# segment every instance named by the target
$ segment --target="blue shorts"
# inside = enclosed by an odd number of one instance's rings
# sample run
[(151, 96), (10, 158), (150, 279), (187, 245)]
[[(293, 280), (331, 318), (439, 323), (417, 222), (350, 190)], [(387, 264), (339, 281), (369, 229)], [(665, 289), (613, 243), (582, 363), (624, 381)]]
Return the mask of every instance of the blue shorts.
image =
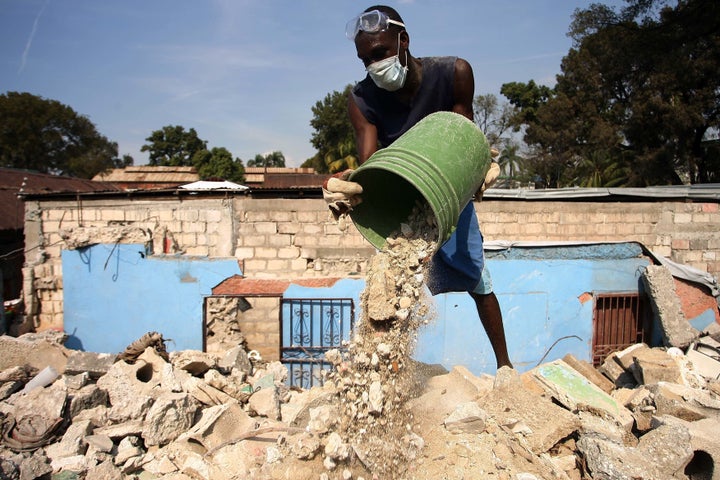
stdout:
[(450, 238), (435, 254), (430, 263), (426, 280), (426, 284), (433, 295), (449, 292), (472, 292), (480, 294), (487, 294), (492, 293), (492, 281), (489, 272), (484, 263), (483, 244), (483, 238), (479, 228), (473, 203), (469, 202), (460, 214), (457, 226)]

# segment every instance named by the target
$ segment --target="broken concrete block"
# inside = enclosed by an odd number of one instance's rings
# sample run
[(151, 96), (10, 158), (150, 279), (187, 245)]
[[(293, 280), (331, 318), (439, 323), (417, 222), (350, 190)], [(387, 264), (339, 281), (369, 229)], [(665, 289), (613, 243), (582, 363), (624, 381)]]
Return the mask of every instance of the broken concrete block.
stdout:
[(533, 374), (546, 389), (551, 396), (571, 411), (583, 410), (608, 416), (619, 424), (624, 426), (627, 431), (631, 430), (634, 420), (628, 410), (614, 399), (566, 364), (561, 360), (557, 360), (550, 363), (542, 365), (533, 370)]
[(114, 457), (113, 461), (115, 465), (119, 466), (123, 465), (131, 459), (141, 457), (144, 455), (144, 451), (140, 447), (140, 441), (138, 436), (129, 436), (124, 438), (119, 442), (116, 455)]
[[(18, 478), (22, 480), (27, 479), (39, 479), (49, 477), (53, 471), (52, 467), (42, 449), (37, 450), (30, 456), (22, 458), (22, 462), (20, 464), (20, 472), (15, 476), (5, 468), (0, 469), (0, 473), (5, 475), (5, 478)], [(2, 463), (1, 458), (0, 463)]]
[(248, 401), (248, 405), (251, 410), (260, 416), (269, 418), (273, 420), (280, 420), (280, 401), (277, 389), (273, 386), (272, 388), (264, 388), (259, 390), (252, 394)]
[(583, 434), (598, 434), (619, 444), (628, 447), (637, 445), (637, 439), (629, 429), (610, 418), (605, 418), (604, 416), (586, 411), (578, 411), (576, 415), (580, 425), (578, 429), (578, 433)]
[(244, 373), (246, 376), (252, 374), (253, 367), (246, 351), (242, 346), (236, 346), (226, 352), (224, 356), (219, 360), (218, 365), (221, 369), (237, 371)]
[(63, 380), (68, 388), (72, 390), (79, 390), (88, 384), (90, 380), (89, 374), (85, 372), (73, 375), (66, 374), (63, 376)]
[(91, 434), (85, 436), (85, 441), (87, 442), (89, 449), (93, 449), (96, 451), (100, 452), (109, 453), (113, 451), (114, 443), (110, 437), (106, 435)]
[(618, 387), (623, 388), (627, 387), (632, 388), (637, 384), (633, 374), (625, 369), (620, 363), (617, 353), (616, 351), (607, 356), (603, 362), (597, 369)]
[(610, 394), (615, 388), (615, 384), (593, 367), (589, 362), (580, 360), (575, 357), (571, 354), (567, 354), (561, 359), (564, 361), (571, 367), (577, 371), (587, 379), (593, 383), (606, 393)]
[(662, 382), (649, 387), (653, 394), (655, 406), (657, 410), (657, 415), (668, 415), (688, 421), (695, 421), (703, 419), (708, 416), (700, 409), (686, 401), (679, 392), (674, 391), (673, 385)]
[(69, 404), (68, 411), (71, 419), (72, 418), (76, 417), (81, 411), (91, 409), (100, 406), (108, 406), (109, 398), (108, 392), (98, 387), (96, 384), (89, 384), (78, 390), (72, 391), (69, 395)]
[(62, 382), (56, 382), (48, 387), (35, 389), (27, 393), (17, 392), (7, 399), (6, 404), (12, 407), (8, 409), (8, 413), (12, 414), (18, 420), (26, 416), (37, 416), (42, 417), (50, 421), (63, 417), (68, 396), (68, 390)]
[(109, 371), (118, 356), (113, 354), (89, 352), (76, 350), (70, 350), (68, 355), (67, 362), (65, 369), (65, 374), (70, 375), (76, 375), (86, 373), (93, 379), (97, 379)]
[(681, 373), (678, 365), (673, 358), (664, 351), (657, 348), (636, 351), (633, 355), (633, 361), (635, 366), (634, 373), (639, 384), (652, 384), (660, 382), (681, 382)]
[(107, 425), (109, 422), (109, 412), (110, 408), (105, 406), (97, 406), (92, 408), (86, 409), (80, 411), (74, 416), (72, 418), (73, 421), (78, 420), (91, 420), (93, 424), (98, 426)]
[(85, 480), (121, 480), (125, 477), (122, 471), (114, 465), (112, 461), (108, 460), (90, 468), (89, 468), (85, 476)]
[(0, 371), (16, 366), (30, 365), (39, 371), (49, 366), (53, 367), (61, 375), (64, 371), (69, 351), (61, 344), (46, 335), (38, 334), (26, 334), (16, 338), (5, 334), (0, 336)]
[(443, 422), (445, 427), (449, 432), (457, 434), (459, 433), (480, 434), (485, 430), (487, 414), (474, 402), (467, 402), (459, 405), (456, 408)]
[(196, 413), (200, 407), (198, 403), (191, 395), (184, 393), (175, 393), (169, 392), (158, 397), (148, 411), (144, 423), (142, 436), (147, 446), (164, 445), (175, 439), (193, 425)]
[(482, 374), (479, 376), (474, 375), (467, 367), (460, 365), (453, 366), (450, 372), (444, 369), (440, 364), (436, 366), (426, 366), (426, 368), (431, 369), (435, 368), (436, 372), (433, 376), (450, 373), (451, 378), (455, 378), (458, 382), (460, 381), (467, 382), (476, 388), (478, 396), (480, 396), (492, 390), (495, 380), (495, 379), (492, 375)]
[(190, 350), (180, 351), (172, 352), (171, 358), (171, 362), (176, 369), (184, 370), (196, 377), (202, 377), (209, 369), (213, 369), (218, 367), (219, 360), (217, 355), (208, 353)]
[(230, 440), (236, 438), (254, 428), (256, 422), (235, 402), (206, 408), (202, 412), (201, 419), (189, 430), (178, 438), (181, 442), (190, 440), (202, 446), (209, 451)]
[(74, 422), (69, 426), (59, 442), (54, 443), (45, 447), (47, 456), (52, 459), (59, 459), (65, 457), (71, 457), (77, 455), (84, 455), (87, 449), (87, 443), (84, 438), (91, 433), (93, 429), (91, 422), (86, 420)]
[(93, 432), (94, 435), (105, 435), (114, 440), (118, 440), (130, 436), (138, 436), (142, 434), (143, 428), (143, 421), (139, 420), (132, 420), (130, 421), (126, 421), (122, 423), (102, 426), (97, 428)]
[(627, 447), (595, 433), (582, 435), (577, 443), (578, 450), (582, 455), (587, 467), (593, 478), (602, 479), (639, 478), (670, 479), (677, 473), (682, 473), (683, 468), (692, 457), (692, 451), (687, 430), (672, 428), (657, 431), (645, 440), (643, 438), (653, 433), (653, 430), (641, 438), (636, 448)]
[(286, 404), (281, 404), (281, 411), (283, 420), (293, 427), (297, 427), (304, 428), (309, 425), (311, 418), (311, 410), (319, 407), (323, 405), (331, 405), (335, 396), (335, 392), (332, 387), (331, 382), (327, 382), (323, 387), (317, 387), (292, 395), (292, 400)]
[(664, 345), (685, 348), (701, 334), (689, 324), (683, 312), (681, 303), (676, 293), (674, 280), (671, 273), (666, 267), (659, 265), (648, 265), (642, 276), (642, 280), (651, 302), (653, 312), (661, 329)]
[(687, 350), (686, 354), (688, 359), (692, 363), (694, 370), (707, 379), (720, 379), (720, 343), (709, 337), (702, 337), (697, 342), (693, 342)]
[(202, 404), (211, 406), (214, 405), (220, 405), (236, 401), (232, 397), (222, 391), (215, 388), (209, 385), (203, 380), (189, 375), (187, 378), (182, 379), (183, 390), (189, 393)]
[(634, 357), (641, 352), (649, 350), (649, 346), (643, 343), (637, 343), (627, 347), (622, 350), (613, 353), (615, 361), (623, 367), (623, 369), (632, 373), (635, 366), (634, 361)]
[(658, 427), (652, 430), (640, 437), (637, 449), (644, 454), (645, 457), (653, 460), (656, 468), (668, 475), (682, 474), (685, 467), (692, 458), (693, 452), (688, 429), (685, 426), (665, 424)]
[(74, 472), (81, 471), (86, 471), (95, 465), (95, 460), (82, 455), (76, 455), (76, 456), (56, 458), (51, 461), (50, 465), (54, 471), (62, 471), (62, 470)]
[(686, 467), (686, 473), (696, 475), (691, 478), (711, 478), (715, 480), (720, 477), (720, 472), (717, 468), (720, 463), (720, 438), (717, 436), (720, 431), (720, 420), (708, 418), (692, 422), (685, 421), (675, 417), (669, 416), (658, 416), (653, 418), (653, 428), (657, 428), (663, 425), (680, 425), (687, 429), (690, 436), (690, 443), (694, 453), (693, 458)]
[(533, 453), (538, 454), (546, 452), (561, 440), (571, 435), (579, 429), (580, 425), (578, 418), (569, 411), (553, 403), (549, 397), (541, 395), (522, 387), (522, 382), (519, 388), (505, 389), (494, 389), (478, 401), (479, 407), (486, 413), (488, 418), (492, 418), (500, 425), (512, 426), (521, 422), (528, 428), (531, 433), (525, 435), (525, 441)]
[(17, 380), (15, 381), (10, 381), (3, 383), (0, 387), (0, 401), (5, 400), (13, 394), (21, 390), (25, 384), (25, 382), (21, 380)]
[[(98, 387), (108, 392), (109, 400), (112, 407), (110, 414), (111, 420), (120, 421), (143, 418), (151, 404), (157, 391), (155, 387), (159, 385), (161, 379), (160, 372), (164, 363), (162, 359), (162, 364), (152, 363), (153, 357), (147, 356), (148, 350), (139, 357), (150, 361), (139, 361), (133, 364), (129, 364), (123, 361), (116, 362), (107, 373), (98, 379), (96, 383)], [(132, 391), (132, 395), (127, 394)]]

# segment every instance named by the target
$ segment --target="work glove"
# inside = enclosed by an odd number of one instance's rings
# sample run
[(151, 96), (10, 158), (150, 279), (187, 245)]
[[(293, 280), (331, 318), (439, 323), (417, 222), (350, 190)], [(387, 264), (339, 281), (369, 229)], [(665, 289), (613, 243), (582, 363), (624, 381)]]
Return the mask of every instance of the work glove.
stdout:
[(491, 187), (496, 181), (498, 177), (500, 172), (500, 168), (498, 163), (492, 162), (487, 172), (483, 183), (481, 187), (481, 192), (484, 192), (486, 189)]
[(323, 184), (323, 197), (336, 220), (341, 216), (352, 211), (353, 207), (361, 203), (362, 200), (360, 196), (363, 190), (361, 185), (355, 182), (347, 181), (354, 170), (349, 169), (337, 173), (325, 180)]

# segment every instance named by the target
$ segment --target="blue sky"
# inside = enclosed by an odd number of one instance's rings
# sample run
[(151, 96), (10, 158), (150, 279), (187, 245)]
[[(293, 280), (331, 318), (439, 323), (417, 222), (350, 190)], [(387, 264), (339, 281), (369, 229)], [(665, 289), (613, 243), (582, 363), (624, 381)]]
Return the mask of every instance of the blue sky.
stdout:
[[(117, 0), (0, 0), (0, 94), (9, 91), (27, 92), (64, 103), (91, 120), (101, 134), (118, 143), (120, 154), (132, 154), (136, 165), (147, 163), (147, 154), (139, 151), (149, 134), (169, 124), (193, 128), (209, 147), (223, 147), (246, 162), (257, 154), (281, 150), (290, 166), (298, 166), (316, 152), (310, 143), (312, 106), (328, 94), (364, 78), (364, 70), (343, 30), (348, 19), (372, 4), (349, 0)], [(475, 94), (499, 93), (502, 83), (517, 81), (553, 85), (562, 58), (572, 45), (566, 34), (575, 8), (586, 8), (592, 2), (579, 0), (408, 0), (385, 2), (401, 12), (410, 35), (410, 50), (415, 56), (456, 55), (467, 59), (475, 69)], [(600, 3), (618, 7), (622, 0), (605, 0)]]

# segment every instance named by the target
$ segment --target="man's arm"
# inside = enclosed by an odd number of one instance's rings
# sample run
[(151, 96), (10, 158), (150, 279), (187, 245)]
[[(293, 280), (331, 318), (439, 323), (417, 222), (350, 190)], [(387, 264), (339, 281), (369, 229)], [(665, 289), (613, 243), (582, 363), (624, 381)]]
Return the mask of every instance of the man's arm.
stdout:
[(367, 120), (360, 110), (355, 102), (351, 94), (348, 101), (348, 108), (350, 120), (355, 132), (356, 142), (359, 157), (358, 160), (359, 164), (364, 163), (377, 149), (377, 128)]
[(471, 65), (464, 59), (458, 58), (455, 63), (454, 86), (454, 99), (453, 112), (463, 115), (470, 120), (474, 122), (472, 105), (474, 94), (474, 78)]

